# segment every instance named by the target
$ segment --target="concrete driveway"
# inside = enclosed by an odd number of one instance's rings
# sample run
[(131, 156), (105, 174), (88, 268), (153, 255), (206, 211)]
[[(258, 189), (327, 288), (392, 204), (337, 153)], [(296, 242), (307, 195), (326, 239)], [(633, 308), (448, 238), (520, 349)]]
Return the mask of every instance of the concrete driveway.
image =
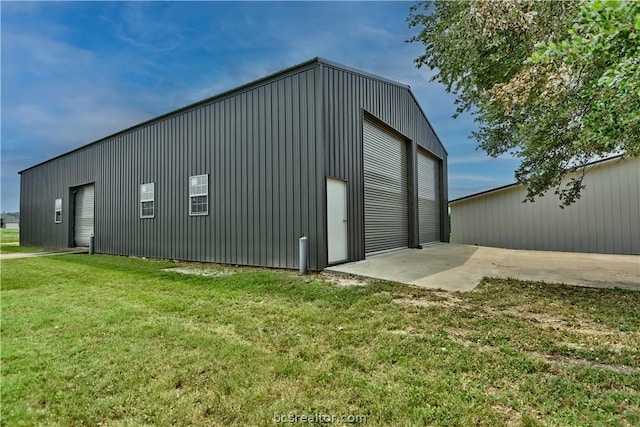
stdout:
[(327, 271), (350, 274), (420, 286), (425, 288), (440, 289), (451, 291), (469, 291), (475, 288), (483, 277), (515, 278), (525, 280), (551, 282), (582, 286), (631, 289), (640, 290), (640, 256), (630, 255), (614, 255), (542, 251), (518, 250), (454, 244), (440, 243), (418, 249), (407, 249), (373, 256), (361, 261), (329, 267)]

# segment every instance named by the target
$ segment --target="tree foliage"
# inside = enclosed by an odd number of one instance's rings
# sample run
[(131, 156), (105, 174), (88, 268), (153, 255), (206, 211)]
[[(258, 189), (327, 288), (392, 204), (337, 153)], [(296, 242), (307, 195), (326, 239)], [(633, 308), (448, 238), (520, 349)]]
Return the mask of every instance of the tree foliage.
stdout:
[[(498, 1), (457, 2), (448, 1), (422, 2), (412, 7), (409, 19), (410, 25), (421, 30), (411, 41), (425, 44), (425, 53), (415, 60), (418, 67), (427, 66), (436, 71), (434, 79), (443, 83), (448, 91), (455, 94), (458, 114), (467, 110), (476, 116), (479, 128), (473, 135), (482, 149), (492, 156), (510, 153), (522, 161), (516, 172), (517, 181), (528, 185), (527, 199), (531, 201), (553, 188), (565, 206), (579, 198), (586, 164), (589, 160), (614, 154), (640, 156), (640, 2), (591, 0), (583, 2), (565, 1), (502, 0)], [(581, 171), (564, 187), (561, 180), (568, 172)]]

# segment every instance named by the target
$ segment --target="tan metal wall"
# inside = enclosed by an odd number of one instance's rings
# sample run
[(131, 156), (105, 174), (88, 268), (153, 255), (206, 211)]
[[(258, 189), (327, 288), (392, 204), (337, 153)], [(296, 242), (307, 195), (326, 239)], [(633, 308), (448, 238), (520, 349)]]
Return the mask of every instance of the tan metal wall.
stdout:
[(514, 186), (450, 203), (451, 213), (451, 242), (517, 249), (545, 250), (621, 254), (640, 254), (640, 159), (620, 158), (594, 164), (589, 170), (584, 181), (585, 188), (580, 200), (570, 206), (560, 210), (558, 197), (551, 193), (531, 203), (522, 203), (526, 194), (526, 186)]

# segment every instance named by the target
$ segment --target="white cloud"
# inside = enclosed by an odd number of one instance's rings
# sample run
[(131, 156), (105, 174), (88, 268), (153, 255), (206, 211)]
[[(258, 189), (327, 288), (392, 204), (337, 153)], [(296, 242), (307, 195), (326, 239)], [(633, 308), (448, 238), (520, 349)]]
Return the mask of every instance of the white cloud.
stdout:
[(3, 67), (3, 79), (18, 77), (17, 74), (25, 74), (36, 77), (41, 76), (60, 75), (62, 71), (69, 73), (78, 74), (94, 64), (95, 56), (93, 52), (38, 35), (5, 29), (2, 33)]

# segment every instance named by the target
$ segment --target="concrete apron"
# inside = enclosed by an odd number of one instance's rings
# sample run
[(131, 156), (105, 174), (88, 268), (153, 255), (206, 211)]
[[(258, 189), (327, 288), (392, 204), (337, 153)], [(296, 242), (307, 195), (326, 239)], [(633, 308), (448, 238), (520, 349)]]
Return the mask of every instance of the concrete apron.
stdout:
[(423, 249), (406, 249), (373, 256), (361, 261), (329, 267), (327, 271), (349, 274), (414, 285), (427, 288), (451, 291), (469, 291), (474, 289), (484, 277), (512, 278), (551, 283), (563, 283), (572, 285), (607, 288), (620, 288), (640, 290), (640, 256), (632, 255), (614, 255), (562, 252), (520, 250), (442, 243), (427, 246)]
[(72, 248), (68, 249), (55, 251), (33, 252), (4, 253), (0, 254), (0, 259), (3, 260), (11, 259), (28, 258), (44, 256), (60, 255), (67, 254), (79, 254), (88, 253), (88, 248)]

